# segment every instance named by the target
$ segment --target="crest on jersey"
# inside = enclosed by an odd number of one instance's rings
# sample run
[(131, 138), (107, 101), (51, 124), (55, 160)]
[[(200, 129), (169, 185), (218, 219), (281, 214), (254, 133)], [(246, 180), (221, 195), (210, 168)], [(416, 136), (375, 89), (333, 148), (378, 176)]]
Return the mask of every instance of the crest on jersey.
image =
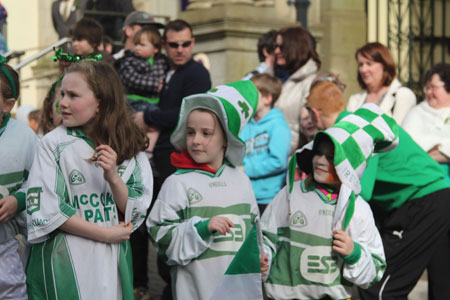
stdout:
[(195, 204), (203, 200), (203, 198), (200, 193), (196, 190), (192, 188), (189, 188), (187, 192), (188, 194), (188, 199), (190, 204)]
[(41, 194), (43, 191), (42, 187), (33, 187), (28, 189), (27, 194), (27, 212), (30, 216), (33, 212), (39, 211), (40, 209), (40, 198)]
[(302, 228), (306, 226), (307, 226), (308, 223), (306, 217), (301, 211), (298, 211), (294, 213), (291, 218), (290, 221), (291, 226), (298, 228)]
[(75, 169), (70, 173), (69, 177), (69, 181), (71, 185), (79, 185), (85, 183), (86, 181), (82, 173), (79, 171)]

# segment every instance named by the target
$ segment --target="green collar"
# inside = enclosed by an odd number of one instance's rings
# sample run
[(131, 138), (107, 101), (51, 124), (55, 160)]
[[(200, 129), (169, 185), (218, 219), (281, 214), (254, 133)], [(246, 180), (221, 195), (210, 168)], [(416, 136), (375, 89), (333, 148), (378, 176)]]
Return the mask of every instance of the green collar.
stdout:
[(300, 182), (300, 185), (303, 192), (309, 192), (314, 191), (320, 198), (325, 204), (335, 205), (337, 203), (337, 199), (332, 200), (319, 189), (314, 181), (315, 180), (311, 180), (309, 185), (307, 186), (306, 187), (306, 182), (307, 178)]
[(79, 127), (70, 127), (72, 128), (67, 128), (67, 134), (72, 136), (81, 138), (82, 139), (90, 146), (95, 150), (95, 143), (89, 138), (86, 135)]
[(3, 134), (6, 129), (6, 127), (11, 117), (9, 113), (5, 115), (4, 115), (2, 123), (0, 129), (0, 137)]

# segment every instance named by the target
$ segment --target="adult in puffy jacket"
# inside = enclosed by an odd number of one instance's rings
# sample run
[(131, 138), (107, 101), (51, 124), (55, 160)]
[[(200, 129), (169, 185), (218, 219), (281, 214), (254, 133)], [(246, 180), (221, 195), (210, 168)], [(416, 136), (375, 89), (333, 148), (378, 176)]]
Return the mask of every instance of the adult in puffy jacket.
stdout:
[(276, 35), (275, 62), (273, 69), (274, 75), (283, 82), (283, 86), (281, 94), (275, 106), (281, 110), (291, 130), (291, 153), (295, 150), (298, 144), (299, 136), (299, 124), (301, 107), (305, 104), (306, 98), (309, 93), (310, 86), (316, 76), (321, 64), (319, 57), (316, 51), (316, 42), (310, 33), (305, 29), (298, 26), (281, 29)]

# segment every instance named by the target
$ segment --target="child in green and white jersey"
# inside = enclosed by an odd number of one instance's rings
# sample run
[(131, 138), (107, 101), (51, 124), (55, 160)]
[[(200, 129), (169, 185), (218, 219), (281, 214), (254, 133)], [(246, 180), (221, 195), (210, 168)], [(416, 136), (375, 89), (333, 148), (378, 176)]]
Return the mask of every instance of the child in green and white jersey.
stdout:
[[(25, 193), (25, 185), (32, 163), (37, 141), (35, 133), (26, 125), (11, 118), (10, 113), (19, 95), (20, 89), (18, 74), (7, 64), (0, 62), (0, 187), (0, 299), (27, 299), (25, 280), (25, 274), (23, 270), (23, 266), (18, 254), (18, 243), (14, 236), (20, 233), (26, 236)], [(0, 60), (5, 60), (1, 56)]]
[(59, 106), (64, 123), (43, 137), (37, 148), (34, 163), (30, 172), (27, 194), (27, 209), (28, 239), (33, 245), (27, 269), (27, 279), (28, 295), (30, 299), (134, 299), (131, 260), (131, 251), (128, 240), (132, 231), (143, 222), (152, 197), (152, 172), (144, 151), (147, 143), (145, 137), (133, 122), (127, 112), (119, 77), (111, 66), (103, 62), (89, 62), (76, 63), (66, 70), (61, 86), (61, 98)]
[[(385, 259), (382, 241), (374, 221), (369, 205), (358, 195), (361, 189), (359, 179), (363, 174), (367, 161), (374, 151), (388, 151), (395, 147), (398, 140), (398, 126), (374, 104), (365, 104), (362, 108), (325, 131), (317, 133), (313, 141), (297, 151), (290, 163), (289, 184), (279, 192), (264, 213), (261, 222), (266, 244), (266, 256), (261, 262), (261, 269), (267, 280), (265, 284), (268, 296), (275, 299), (346, 299), (351, 297), (352, 285), (356, 285), (364, 288), (381, 279), (385, 268)], [(297, 162), (300, 169), (309, 175), (305, 180), (293, 182), (294, 173)]]
[(173, 153), (171, 159), (172, 163), (178, 170), (165, 181), (147, 220), (147, 225), (151, 238), (157, 247), (158, 253), (171, 268), (172, 286), (174, 299), (206, 300), (210, 298), (228, 266), (244, 241), (258, 215), (258, 209), (249, 179), (239, 167), (245, 154), (245, 144), (239, 137), (239, 132), (255, 114), (258, 98), (258, 91), (251, 81), (240, 81), (216, 87), (206, 93), (189, 96), (183, 99), (178, 124), (171, 137), (171, 142), (182, 153)]

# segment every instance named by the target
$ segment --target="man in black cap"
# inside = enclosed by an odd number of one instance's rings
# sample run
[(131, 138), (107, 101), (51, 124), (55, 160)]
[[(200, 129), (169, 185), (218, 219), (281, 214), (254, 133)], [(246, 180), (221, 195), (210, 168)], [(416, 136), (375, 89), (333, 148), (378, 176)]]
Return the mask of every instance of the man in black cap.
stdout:
[(133, 11), (127, 16), (123, 24), (122, 31), (123, 29), (123, 38), (124, 48), (112, 56), (117, 60), (124, 56), (125, 50), (132, 49), (134, 45), (133, 42), (133, 38), (136, 32), (140, 30), (144, 25), (151, 25), (157, 29), (164, 28), (164, 25), (155, 21), (152, 15), (145, 12), (139, 11)]

